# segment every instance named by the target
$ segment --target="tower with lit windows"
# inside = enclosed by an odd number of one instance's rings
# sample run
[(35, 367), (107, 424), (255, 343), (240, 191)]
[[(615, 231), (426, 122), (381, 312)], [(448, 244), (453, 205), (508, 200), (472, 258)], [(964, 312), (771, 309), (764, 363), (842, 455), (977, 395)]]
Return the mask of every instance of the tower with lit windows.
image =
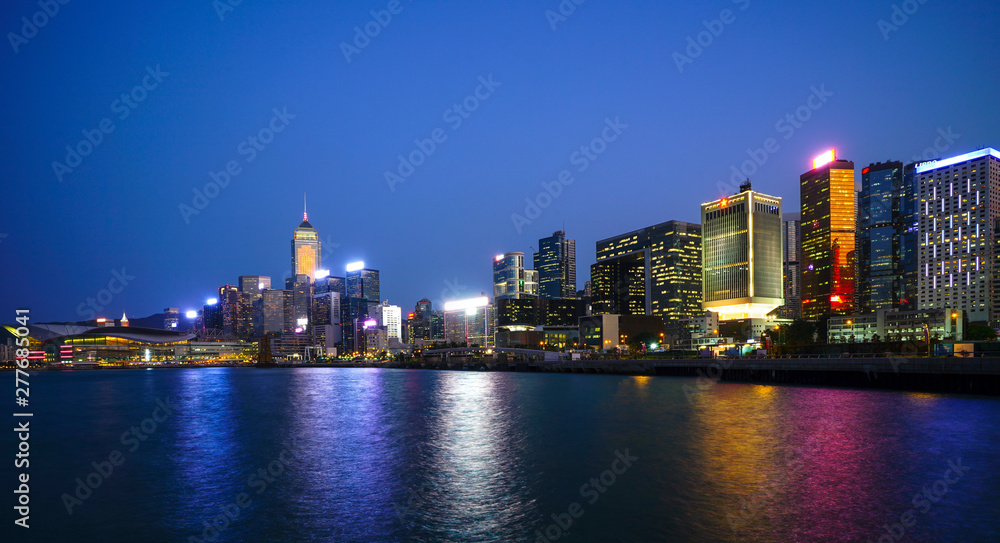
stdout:
[(311, 280), (315, 279), (316, 270), (321, 268), (321, 243), (316, 230), (308, 221), (308, 216), (304, 205), (303, 221), (294, 231), (291, 244), (292, 254), (292, 276), (301, 275), (307, 275)]
[(812, 169), (800, 176), (801, 230), (801, 272), (802, 318), (816, 319), (824, 315), (849, 315), (855, 312), (855, 242), (856, 208), (855, 171), (853, 162), (836, 158), (836, 150), (832, 149), (814, 159)]
[(950, 158), (922, 163), (916, 165), (914, 175), (917, 192), (919, 260), (918, 271), (918, 309), (958, 308), (965, 311), (970, 321), (987, 321), (995, 327), (1000, 321), (1000, 280), (996, 277), (1000, 267), (1000, 173), (1000, 151), (989, 148)]
[(753, 191), (748, 181), (741, 186), (738, 194), (701, 205), (702, 229), (702, 247), (703, 309), (719, 314), (719, 319), (723, 321), (742, 319), (760, 319), (784, 303), (782, 228), (782, 202), (780, 198)]

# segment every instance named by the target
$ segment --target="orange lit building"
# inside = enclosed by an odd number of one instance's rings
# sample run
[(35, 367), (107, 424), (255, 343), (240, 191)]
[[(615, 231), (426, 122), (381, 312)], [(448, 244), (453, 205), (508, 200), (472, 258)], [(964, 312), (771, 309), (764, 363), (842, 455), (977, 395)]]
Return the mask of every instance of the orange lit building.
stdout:
[(830, 150), (814, 160), (813, 169), (800, 176), (801, 225), (801, 245), (802, 249), (801, 272), (802, 318), (815, 319), (825, 315), (849, 315), (855, 312), (855, 234), (856, 200), (854, 162), (836, 158), (836, 150)]

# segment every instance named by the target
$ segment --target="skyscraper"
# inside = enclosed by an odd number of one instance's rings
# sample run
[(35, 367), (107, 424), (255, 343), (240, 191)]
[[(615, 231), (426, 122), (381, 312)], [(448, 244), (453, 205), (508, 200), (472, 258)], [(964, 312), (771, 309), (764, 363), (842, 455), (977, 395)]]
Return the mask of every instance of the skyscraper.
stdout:
[[(637, 308), (640, 284), (648, 301), (642, 304), (647, 307), (643, 313), (623, 313), (661, 315), (668, 325), (677, 320), (702, 314), (702, 282), (701, 259), (702, 229), (700, 225), (679, 221), (669, 221), (601, 240), (596, 243), (597, 265), (591, 267), (591, 291), (594, 313), (611, 312), (609, 307)], [(618, 264), (604, 261), (627, 257)], [(634, 267), (641, 260), (644, 268), (640, 271)], [(617, 301), (607, 298), (617, 296)]]
[(645, 249), (614, 257), (600, 260), (591, 266), (592, 300), (592, 313), (596, 315), (606, 314), (627, 315), (647, 315), (651, 313), (649, 293), (651, 289), (649, 250)]
[(249, 335), (261, 332), (262, 320), (262, 315), (259, 310), (261, 306), (259, 302), (262, 297), (262, 292), (271, 288), (271, 278), (267, 276), (239, 276), (239, 283), (240, 296), (236, 330), (238, 335)]
[(1000, 323), (1000, 279), (997, 272), (1000, 268), (1000, 163), (1000, 151), (989, 148), (946, 159), (917, 164), (914, 173), (918, 196), (919, 289), (918, 296), (919, 309), (963, 309), (972, 321), (984, 321), (995, 327)]
[(292, 255), (292, 275), (307, 275), (310, 279), (314, 279), (316, 270), (321, 268), (322, 261), (321, 243), (316, 230), (308, 221), (307, 214), (304, 210), (302, 223), (295, 229), (291, 243)]
[(314, 294), (314, 288), (310, 280), (310, 276), (304, 274), (300, 274), (286, 279), (286, 290), (289, 290), (292, 294), (291, 318), (294, 325), (295, 329), (302, 328), (303, 331), (308, 331), (311, 324), (312, 301)]
[(539, 239), (539, 251), (534, 254), (533, 263), (539, 277), (539, 297), (545, 299), (576, 297), (576, 263), (575, 240), (567, 240), (564, 231), (556, 231), (551, 237)]
[(360, 298), (376, 303), (380, 302), (380, 284), (379, 271), (366, 268), (363, 262), (357, 262), (348, 265), (346, 279), (346, 290), (348, 298)]
[(801, 249), (800, 236), (800, 226), (801, 222), (799, 213), (784, 213), (782, 225), (782, 246), (784, 257), (783, 273), (784, 277), (784, 292), (785, 304), (778, 309), (778, 317), (795, 319), (801, 317), (801, 287), (800, 256)]
[(218, 299), (221, 306), (221, 322), (223, 331), (235, 334), (237, 333), (237, 325), (239, 314), (239, 290), (236, 286), (230, 285), (225, 285), (219, 288), (219, 295)]
[(912, 309), (907, 293), (915, 291), (910, 283), (915, 280), (915, 197), (911, 176), (904, 176), (904, 166), (900, 161), (871, 164), (862, 170), (862, 189), (860, 193), (857, 259), (859, 273), (856, 285), (858, 313), (869, 313), (884, 309)]
[(782, 202), (780, 198), (753, 191), (749, 181), (740, 186), (741, 193), (701, 205), (703, 239), (703, 309), (719, 313), (719, 320), (760, 319), (784, 303), (782, 228)]
[(855, 301), (855, 175), (853, 162), (836, 158), (835, 150), (831, 150), (813, 160), (813, 169), (800, 176), (801, 225), (801, 238), (802, 317), (808, 319), (815, 319), (825, 315), (848, 315), (854, 313)]
[(495, 256), (493, 264), (494, 290), (494, 298), (511, 298), (515, 299), (526, 298), (538, 298), (538, 270), (525, 269), (524, 252), (509, 252), (504, 254)]
[(266, 334), (276, 334), (291, 333), (294, 329), (294, 322), (292, 318), (292, 292), (289, 290), (266, 290), (262, 292), (263, 321), (262, 332)]
[(395, 338), (400, 341), (403, 339), (401, 334), (402, 322), (401, 306), (383, 304), (381, 307), (381, 324), (386, 327), (387, 338)]

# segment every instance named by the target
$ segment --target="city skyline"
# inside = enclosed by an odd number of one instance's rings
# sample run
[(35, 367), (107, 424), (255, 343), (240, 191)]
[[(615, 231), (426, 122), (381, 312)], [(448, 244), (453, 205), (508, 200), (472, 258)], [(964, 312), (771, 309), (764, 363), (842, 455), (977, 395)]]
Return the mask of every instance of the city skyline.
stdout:
[[(891, 5), (851, 2), (837, 5), (772, 7), (743, 1), (714, 6), (608, 6), (587, 3), (553, 29), (541, 6), (495, 5), (487, 17), (474, 7), (406, 6), (371, 44), (346, 61), (340, 49), (380, 6), (306, 4), (292, 7), (240, 5), (221, 19), (214, 11), (161, 6), (143, 14), (131, 8), (110, 14), (66, 8), (35, 36), (0, 58), (5, 74), (37, 84), (5, 88), (8, 157), (11, 210), (0, 227), (0, 252), (7, 261), (1, 295), (9, 310), (28, 303), (46, 321), (76, 320), (78, 304), (126, 278), (129, 284), (113, 295), (105, 314), (152, 314), (167, 306), (198, 307), (210, 290), (249, 272), (282, 280), (288, 265), (286, 216), (294, 218), (306, 191), (328, 269), (357, 260), (371, 261), (386, 278), (383, 297), (408, 305), (423, 296), (440, 301), (442, 291), (460, 297), (491, 290), (480, 263), (498, 253), (529, 250), (536, 241), (563, 227), (578, 244), (579, 289), (595, 259), (588, 246), (595, 240), (669, 220), (697, 222), (699, 204), (732, 192), (744, 177), (796, 210), (798, 177), (815, 155), (832, 146), (858, 164), (958, 154), (996, 143), (1000, 106), (993, 101), (998, 75), (980, 68), (983, 51), (1000, 49), (987, 21), (999, 7), (986, 1), (955, 6), (924, 4), (897, 30), (885, 31), (878, 23), (892, 18)], [(52, 163), (67, 163), (65, 146), (84, 141), (106, 116), (111, 124), (88, 155), (57, 178)], [(400, 156), (421, 155), (415, 141), (434, 151), (401, 182), (387, 185), (385, 172), (398, 173)], [(171, 49), (120, 35), (121, 30), (159, 36), (165, 28), (183, 30)], [(736, 18), (705, 46), (689, 45), (717, 21), (724, 7)], [(13, 30), (37, 8), (32, 4), (0, 16), (0, 26)], [(375, 83), (382, 72), (416, 81), (406, 91)], [(831, 32), (844, 39), (838, 47), (814, 43), (815, 32)], [(908, 81), (933, 67), (936, 76), (914, 93)], [(376, 202), (385, 221), (348, 204), (353, 202)], [(125, 113), (111, 104), (122, 94), (141, 96)], [(864, 73), (898, 82), (873, 92)], [(93, 54), (72, 61), (57, 53), (82, 47)], [(213, 38), (212, 56), (186, 54)], [(476, 111), (453, 111), (469, 97)], [(464, 52), (451, 47), (456, 38), (472, 45)], [(217, 179), (226, 186), (206, 193), (205, 186)], [(650, 58), (648, 64), (621, 62), (629, 58)], [(509, 55), (511, 46), (534, 54)]]

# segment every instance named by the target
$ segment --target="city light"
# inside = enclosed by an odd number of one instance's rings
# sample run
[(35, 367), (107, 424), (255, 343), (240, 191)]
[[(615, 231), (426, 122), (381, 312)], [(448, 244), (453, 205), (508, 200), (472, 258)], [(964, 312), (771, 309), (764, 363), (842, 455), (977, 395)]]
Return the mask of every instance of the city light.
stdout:
[(503, 260), (503, 256), (502, 254), (498, 254), (497, 256), (496, 254), (495, 261), (497, 261), (498, 262)]
[(307, 325), (308, 323), (308, 318), (298, 318), (296, 324), (299, 326), (303, 327)]
[(346, 269), (347, 272), (351, 272), (360, 270), (364, 269), (365, 265), (364, 261), (358, 261), (347, 264)]
[(185, 314), (185, 316), (189, 319), (193, 319), (197, 318), (197, 311), (193, 310), (188, 310)]
[(842, 301), (842, 298), (838, 295), (833, 295), (831, 296), (830, 297), (830, 301), (838, 303)]
[(369, 319), (369, 320), (364, 321), (363, 325), (365, 329), (370, 328), (377, 326), (377, 321), (373, 319)]
[(446, 302), (444, 306), (444, 311), (467, 310), (471, 308), (483, 307), (489, 304), (489, 298), (484, 296), (482, 297)]
[(328, 270), (316, 270), (315, 273), (315, 279), (318, 280), (323, 279), (330, 276), (330, 271)]
[(1000, 152), (991, 148), (987, 148), (946, 159), (930, 161), (918, 164), (915, 168), (915, 173), (922, 173), (927, 171), (952, 165), (990, 155), (1000, 160)]
[(206, 301), (206, 305), (215, 305), (218, 303), (218, 299), (216, 298), (210, 298)]
[(836, 160), (836, 149), (831, 149), (816, 157), (813, 161), (813, 169), (816, 169)]

